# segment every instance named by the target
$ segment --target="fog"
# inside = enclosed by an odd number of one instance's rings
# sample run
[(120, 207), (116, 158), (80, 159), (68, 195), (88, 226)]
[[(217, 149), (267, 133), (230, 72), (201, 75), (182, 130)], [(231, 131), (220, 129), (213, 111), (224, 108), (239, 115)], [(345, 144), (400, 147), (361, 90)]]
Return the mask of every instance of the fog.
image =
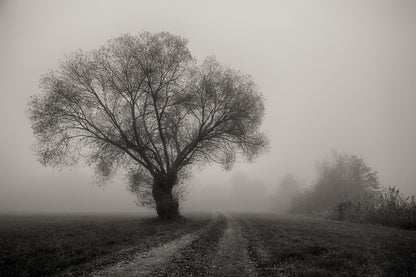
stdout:
[(264, 211), (270, 207), (270, 197), (279, 191), (279, 183), (286, 174), (293, 175), (303, 188), (312, 184), (316, 175), (316, 163), (328, 156), (331, 150), (361, 156), (378, 174), (382, 185), (395, 185), (405, 193), (416, 193), (416, 77), (416, 2), (403, 0), (337, 1), (178, 1), (4, 1), (0, 2), (0, 119), (1, 125), (0, 148), (0, 213), (19, 212), (131, 212), (145, 210), (134, 205), (134, 197), (128, 193), (122, 175), (103, 187), (96, 183), (93, 170), (83, 166), (60, 170), (41, 167), (31, 149), (34, 139), (26, 110), (30, 96), (40, 93), (39, 82), (40, 76), (55, 68), (66, 55), (79, 48), (87, 50), (98, 47), (110, 38), (126, 33), (135, 34), (142, 30), (153, 32), (166, 31), (188, 38), (190, 51), (199, 60), (214, 54), (218, 61), (252, 76), (266, 100), (266, 111), (263, 127), (270, 140), (270, 150), (251, 164), (239, 160), (231, 171), (225, 172), (215, 164), (195, 168), (187, 182), (188, 192), (182, 210), (215, 210)]

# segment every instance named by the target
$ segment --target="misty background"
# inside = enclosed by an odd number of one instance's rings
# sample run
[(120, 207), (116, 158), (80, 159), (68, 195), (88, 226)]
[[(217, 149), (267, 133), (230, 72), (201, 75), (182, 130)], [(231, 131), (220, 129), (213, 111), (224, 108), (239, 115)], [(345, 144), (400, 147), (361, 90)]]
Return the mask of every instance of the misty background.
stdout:
[(96, 183), (93, 170), (82, 166), (60, 170), (42, 167), (37, 161), (31, 149), (34, 139), (26, 110), (30, 96), (40, 93), (39, 82), (41, 75), (56, 68), (64, 56), (80, 48), (86, 50), (97, 48), (111, 38), (127, 33), (168, 31), (188, 39), (190, 52), (199, 60), (214, 54), (219, 62), (253, 76), (266, 101), (266, 112), (263, 127), (270, 139), (270, 151), (252, 163), (238, 162), (231, 171), (225, 172), (215, 165), (195, 168), (188, 182), (187, 200), (182, 205), (184, 210), (216, 209), (262, 211), (271, 206), (267, 200), (279, 190), (278, 184), (286, 174), (292, 174), (303, 188), (312, 184), (316, 175), (316, 163), (330, 155), (331, 150), (360, 156), (378, 173), (382, 186), (395, 185), (407, 194), (416, 193), (416, 2), (403, 0), (341, 1), (208, 1), (10, 1), (0, 0), (0, 213), (19, 212), (119, 212), (143, 210), (134, 204), (134, 197), (128, 193), (123, 176), (118, 177), (103, 188)]

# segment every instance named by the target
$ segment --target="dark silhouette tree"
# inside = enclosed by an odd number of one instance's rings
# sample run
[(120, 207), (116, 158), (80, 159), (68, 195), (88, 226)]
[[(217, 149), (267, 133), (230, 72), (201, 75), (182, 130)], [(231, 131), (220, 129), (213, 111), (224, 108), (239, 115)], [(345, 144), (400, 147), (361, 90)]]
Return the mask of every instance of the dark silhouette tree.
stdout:
[(96, 171), (103, 181), (107, 180), (119, 169), (127, 171), (131, 191), (137, 194), (145, 205), (155, 206), (158, 216), (163, 219), (172, 219), (179, 216), (179, 193), (175, 193), (175, 189), (187, 175), (186, 169), (195, 163), (212, 162), (221, 163), (226, 170), (231, 167), (237, 156), (241, 155), (251, 160), (265, 149), (266, 139), (259, 129), (264, 111), (263, 100), (250, 76), (222, 66), (211, 56), (198, 65), (189, 52), (186, 39), (165, 32), (156, 34), (145, 32), (136, 36), (126, 35), (111, 40), (100, 49), (86, 52), (80, 50), (67, 58), (58, 69), (44, 76), (41, 81), (43, 94), (34, 96), (29, 104), (29, 111), (36, 140), (35, 149), (43, 165), (65, 166), (77, 163), (81, 158), (89, 165), (95, 165)]

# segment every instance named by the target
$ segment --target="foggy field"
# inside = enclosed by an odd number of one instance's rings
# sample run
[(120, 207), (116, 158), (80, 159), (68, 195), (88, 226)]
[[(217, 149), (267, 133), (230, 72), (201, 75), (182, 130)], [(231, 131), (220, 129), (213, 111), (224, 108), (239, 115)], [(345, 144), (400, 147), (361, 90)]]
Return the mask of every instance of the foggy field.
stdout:
[(0, 276), (79, 275), (106, 276), (298, 276), (412, 276), (416, 270), (414, 262), (416, 258), (416, 232), (372, 225), (356, 224), (301, 217), (281, 217), (269, 214), (214, 214), (211, 219), (207, 214), (188, 214), (186, 219), (172, 223), (163, 223), (150, 217), (128, 216), (20, 216), (16, 217), (4, 216), (0, 217)]
[(0, 0), (0, 154), (0, 276), (120, 276), (416, 276), (416, 1), (407, 0), (289, 1), (122, 1), (22, 1)]

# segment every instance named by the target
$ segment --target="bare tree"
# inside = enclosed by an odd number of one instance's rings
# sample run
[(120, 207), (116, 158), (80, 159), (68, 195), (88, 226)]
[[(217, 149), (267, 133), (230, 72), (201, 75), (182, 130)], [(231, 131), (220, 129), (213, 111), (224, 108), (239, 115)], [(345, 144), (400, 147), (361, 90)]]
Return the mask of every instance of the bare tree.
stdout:
[(29, 104), (29, 111), (36, 140), (35, 148), (43, 165), (60, 166), (76, 164), (80, 158), (96, 168), (99, 176), (106, 180), (119, 169), (127, 170), (130, 182), (130, 190), (142, 197), (144, 204), (154, 205), (160, 218), (171, 219), (179, 216), (178, 199), (174, 192), (190, 165), (203, 162), (220, 162), (226, 170), (231, 167), (237, 155), (241, 154), (249, 160), (262, 152), (267, 141), (259, 129), (264, 111), (263, 100), (250, 76), (222, 66), (212, 57), (208, 58), (201, 64), (197, 64), (188, 50), (186, 39), (167, 33), (152, 34), (145, 32), (136, 36), (126, 35), (111, 40), (100, 49), (88, 52), (78, 51), (67, 58), (56, 71), (51, 72), (41, 79), (43, 94), (34, 96)]

